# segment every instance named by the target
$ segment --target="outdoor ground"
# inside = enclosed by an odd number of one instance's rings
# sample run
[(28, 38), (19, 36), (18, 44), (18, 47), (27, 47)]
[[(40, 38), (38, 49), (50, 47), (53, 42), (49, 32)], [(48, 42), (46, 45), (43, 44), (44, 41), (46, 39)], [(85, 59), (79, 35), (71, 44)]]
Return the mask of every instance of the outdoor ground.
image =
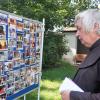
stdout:
[[(61, 100), (61, 98), (59, 92), (59, 87), (62, 82), (66, 76), (72, 78), (75, 73), (76, 69), (75, 67), (65, 62), (63, 62), (61, 67), (51, 68), (50, 67), (47, 71), (47, 69), (42, 72), (41, 88), (40, 95), (40, 100)], [(26, 100), (37, 100), (37, 90), (34, 91), (26, 95)], [(22, 97), (20, 100), (24, 100)]]

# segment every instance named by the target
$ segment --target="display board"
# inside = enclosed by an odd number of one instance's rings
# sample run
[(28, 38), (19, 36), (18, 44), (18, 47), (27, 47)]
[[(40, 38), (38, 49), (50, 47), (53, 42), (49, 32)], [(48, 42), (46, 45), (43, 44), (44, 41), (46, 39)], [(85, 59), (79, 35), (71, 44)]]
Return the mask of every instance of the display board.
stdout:
[(44, 29), (43, 23), (35, 20), (33, 20), (19, 16), (3, 11), (0, 11), (0, 100), (12, 100), (21, 96), (39, 87), (39, 80), (41, 76), (41, 66), (42, 56), (41, 51), (43, 47), (43, 33)]

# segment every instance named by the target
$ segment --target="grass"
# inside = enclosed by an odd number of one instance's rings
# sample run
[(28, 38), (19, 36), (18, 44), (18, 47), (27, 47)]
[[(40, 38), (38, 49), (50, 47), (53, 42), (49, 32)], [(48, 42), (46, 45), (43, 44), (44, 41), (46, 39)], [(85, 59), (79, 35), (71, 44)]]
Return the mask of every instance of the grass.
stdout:
[[(59, 92), (59, 87), (62, 82), (66, 76), (72, 78), (75, 73), (75, 70), (76, 68), (69, 64), (65, 62), (62, 62), (62, 66), (57, 68), (58, 67), (54, 68), (50, 68), (47, 70), (43, 70), (42, 74), (41, 87), (40, 96), (40, 100), (61, 100), (61, 98)], [(26, 95), (26, 100), (37, 100), (37, 90), (34, 91)], [(24, 100), (23, 97), (19, 100)]]

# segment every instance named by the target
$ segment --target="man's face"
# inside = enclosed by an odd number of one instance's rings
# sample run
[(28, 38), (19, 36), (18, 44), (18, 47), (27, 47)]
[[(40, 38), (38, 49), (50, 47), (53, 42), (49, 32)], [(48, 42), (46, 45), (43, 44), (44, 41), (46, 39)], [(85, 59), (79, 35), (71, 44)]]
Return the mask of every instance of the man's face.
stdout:
[(81, 20), (79, 20), (75, 23), (76, 29), (77, 27), (76, 37), (78, 37), (81, 42), (84, 46), (89, 47), (90, 37), (90, 33), (86, 33), (84, 27), (83, 28)]

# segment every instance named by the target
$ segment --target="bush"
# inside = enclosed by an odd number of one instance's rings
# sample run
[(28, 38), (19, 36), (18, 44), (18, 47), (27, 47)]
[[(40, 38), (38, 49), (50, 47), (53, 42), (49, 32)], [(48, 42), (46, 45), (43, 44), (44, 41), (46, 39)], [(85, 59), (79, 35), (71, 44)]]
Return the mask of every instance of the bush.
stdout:
[(65, 35), (61, 33), (47, 32), (49, 33), (45, 35), (44, 38), (44, 42), (43, 57), (43, 67), (47, 67), (51, 66), (49, 67), (53, 66), (53, 67), (58, 65), (60, 60), (61, 60), (63, 54), (66, 54), (68, 50), (68, 46), (67, 48), (66, 45), (67, 41), (63, 39), (65, 38), (64, 37)]

